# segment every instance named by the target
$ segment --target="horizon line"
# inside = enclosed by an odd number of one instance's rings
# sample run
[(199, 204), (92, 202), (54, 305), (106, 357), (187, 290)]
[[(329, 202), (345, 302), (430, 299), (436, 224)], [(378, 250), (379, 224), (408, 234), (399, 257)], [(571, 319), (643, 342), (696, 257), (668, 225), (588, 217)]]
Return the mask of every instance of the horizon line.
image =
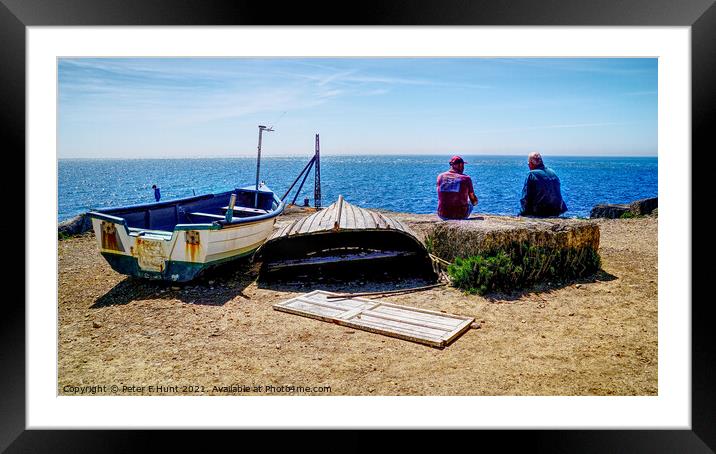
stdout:
[[(217, 155), (201, 157), (191, 156), (178, 156), (150, 157), (57, 157), (56, 160), (163, 160), (176, 160), (180, 159), (187, 160), (218, 159), (256, 159), (256, 155)], [(334, 154), (321, 152), (321, 157), (341, 157), (378, 156), (415, 157), (423, 156), (427, 157), (434, 156), (453, 156), (453, 153), (419, 153), (415, 154), (405, 153), (377, 153), (355, 154)], [(595, 157), (610, 158), (658, 158), (658, 154), (588, 154), (577, 155), (571, 154), (554, 154), (550, 155), (543, 155), (549, 157), (569, 157), (574, 158), (587, 157), (591, 158)], [(510, 154), (472, 153), (462, 153), (462, 156), (508, 157), (521, 157), (526, 156), (530, 153)], [(299, 158), (304, 156), (309, 159), (314, 155), (292, 154), (284, 155), (265, 155), (261, 157), (265, 159), (272, 158)]]

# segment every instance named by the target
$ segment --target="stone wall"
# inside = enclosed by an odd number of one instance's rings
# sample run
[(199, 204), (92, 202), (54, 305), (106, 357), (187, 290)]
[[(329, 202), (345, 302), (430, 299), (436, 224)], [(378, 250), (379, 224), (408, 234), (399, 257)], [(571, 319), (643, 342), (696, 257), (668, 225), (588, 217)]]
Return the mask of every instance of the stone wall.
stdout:
[(447, 221), (440, 221), (416, 227), (424, 231), (424, 241), (432, 253), (445, 260), (452, 261), (458, 256), (463, 257), (487, 254), (501, 250), (505, 251), (526, 245), (539, 247), (554, 251), (577, 250), (590, 250), (597, 251), (599, 246), (599, 227), (595, 222), (584, 220), (555, 218), (547, 219), (495, 216), (481, 216), (481, 220)]

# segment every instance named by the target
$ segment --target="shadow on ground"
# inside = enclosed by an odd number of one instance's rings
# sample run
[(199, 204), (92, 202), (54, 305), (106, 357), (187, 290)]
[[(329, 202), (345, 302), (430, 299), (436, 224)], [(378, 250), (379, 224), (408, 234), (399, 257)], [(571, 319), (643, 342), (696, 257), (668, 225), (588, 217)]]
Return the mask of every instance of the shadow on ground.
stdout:
[(284, 292), (300, 292), (305, 293), (320, 289), (332, 292), (343, 293), (355, 293), (391, 291), (406, 289), (431, 285), (437, 282), (436, 277), (429, 275), (409, 273), (393, 270), (384, 271), (384, 269), (370, 271), (356, 272), (330, 273), (311, 271), (306, 271), (289, 275), (271, 276), (273, 275), (259, 275), (258, 288)]
[(90, 308), (95, 309), (111, 306), (128, 304), (132, 302), (150, 299), (157, 299), (178, 300), (184, 303), (211, 306), (222, 306), (238, 296), (247, 299), (251, 299), (242, 292), (255, 280), (258, 274), (258, 268), (253, 263), (246, 261), (239, 263), (231, 263), (221, 266), (209, 271), (204, 275), (190, 282), (180, 283), (158, 281), (129, 277), (120, 282), (108, 292), (98, 298)]
[(578, 278), (560, 281), (539, 283), (532, 286), (508, 293), (496, 292), (483, 295), (488, 301), (493, 302), (515, 301), (529, 294), (537, 294), (546, 293), (573, 285), (578, 284), (583, 284), (612, 281), (619, 278), (603, 270), (600, 270), (591, 275)]

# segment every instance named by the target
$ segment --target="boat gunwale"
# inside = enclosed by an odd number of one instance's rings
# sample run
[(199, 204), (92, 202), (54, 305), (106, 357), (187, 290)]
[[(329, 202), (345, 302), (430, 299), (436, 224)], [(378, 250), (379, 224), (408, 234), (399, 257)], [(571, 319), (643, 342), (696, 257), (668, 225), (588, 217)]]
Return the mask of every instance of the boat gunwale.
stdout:
[[(141, 230), (152, 230), (162, 232), (171, 233), (179, 231), (194, 230), (216, 230), (229, 229), (236, 226), (243, 226), (277, 217), (282, 214), (286, 205), (272, 190), (259, 189), (259, 192), (272, 193), (274, 201), (278, 204), (276, 208), (266, 213), (255, 216), (241, 217), (232, 218), (230, 222), (223, 220), (218, 220), (211, 223), (180, 224), (176, 224), (172, 230), (162, 230), (134, 228)], [(126, 233), (130, 235), (130, 229), (125, 218), (102, 212), (105, 211), (113, 211), (143, 209), (173, 206), (184, 202), (216, 197), (234, 193), (236, 189), (224, 192), (208, 194), (163, 202), (159, 202), (144, 204), (140, 204), (94, 210), (89, 211), (85, 214), (91, 218), (112, 222), (124, 226)], [(250, 186), (246, 188), (236, 188), (254, 192), (258, 192)]]

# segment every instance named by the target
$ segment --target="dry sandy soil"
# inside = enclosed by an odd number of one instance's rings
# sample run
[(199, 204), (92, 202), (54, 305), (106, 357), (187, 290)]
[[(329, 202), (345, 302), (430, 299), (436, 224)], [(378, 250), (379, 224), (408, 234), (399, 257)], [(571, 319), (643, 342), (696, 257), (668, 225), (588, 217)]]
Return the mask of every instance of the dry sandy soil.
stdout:
[[(204, 395), (266, 394), (286, 395), (657, 395), (657, 217), (632, 219), (600, 220), (602, 272), (588, 279), (563, 283), (551, 283), (512, 295), (466, 295), (456, 288), (446, 287), (381, 299), (390, 302), (474, 317), (480, 328), (471, 329), (443, 350), (272, 310), (273, 304), (316, 289), (336, 291), (373, 291), (425, 285), (416, 280), (355, 281), (343, 284), (327, 281), (267, 283), (257, 282), (257, 267), (248, 263), (220, 270), (188, 285), (179, 286), (132, 279), (114, 272), (98, 253), (93, 233), (58, 241), (59, 273), (58, 394), (76, 394), (69, 386), (107, 385), (98, 394), (147, 395), (198, 393)], [(220, 391), (213, 386), (249, 386), (249, 390)], [(158, 391), (148, 386), (176, 387)], [(315, 389), (278, 388), (289, 385)], [(267, 384), (277, 388), (267, 393)]]

